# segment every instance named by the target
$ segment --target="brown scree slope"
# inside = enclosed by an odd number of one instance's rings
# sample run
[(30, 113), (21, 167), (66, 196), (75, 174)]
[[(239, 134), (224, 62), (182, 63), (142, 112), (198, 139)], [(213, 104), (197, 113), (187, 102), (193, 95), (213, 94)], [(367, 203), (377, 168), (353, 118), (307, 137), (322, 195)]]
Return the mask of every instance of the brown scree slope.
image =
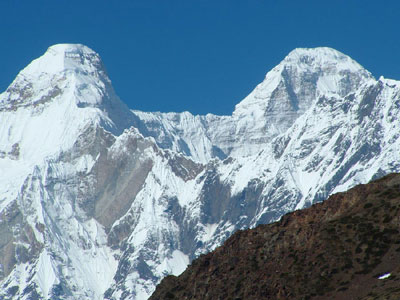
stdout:
[[(163, 279), (152, 296), (150, 300), (183, 299), (212, 300), (283, 299), (400, 299), (400, 174), (392, 174), (365, 185), (359, 185), (346, 192), (333, 195), (326, 201), (314, 205), (306, 209), (287, 214), (278, 222), (267, 225), (261, 225), (254, 229), (237, 232), (213, 252), (200, 256), (179, 277), (169, 276)], [(386, 279), (377, 279), (386, 272), (392, 275)]]

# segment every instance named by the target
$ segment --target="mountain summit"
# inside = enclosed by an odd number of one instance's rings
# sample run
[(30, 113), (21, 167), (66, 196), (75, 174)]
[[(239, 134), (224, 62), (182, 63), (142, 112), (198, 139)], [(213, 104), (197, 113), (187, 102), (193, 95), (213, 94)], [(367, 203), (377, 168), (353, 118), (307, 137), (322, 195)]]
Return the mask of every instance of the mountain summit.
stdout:
[(128, 107), (119, 100), (112, 87), (99, 55), (84, 45), (60, 44), (49, 48), (44, 55), (35, 60), (19, 73), (16, 78), (4, 93), (0, 95), (0, 110), (3, 114), (0, 122), (0, 126), (5, 133), (0, 138), (0, 146), (6, 149), (18, 144), (21, 156), (27, 158), (27, 163), (33, 164), (47, 156), (52, 155), (71, 147), (76, 138), (86, 127), (96, 124), (113, 133), (118, 134), (135, 123), (135, 118), (129, 111)]
[[(264, 139), (272, 138), (284, 132), (303, 114), (314, 104), (316, 99), (322, 96), (339, 97), (344, 97), (351, 91), (358, 89), (361, 85), (374, 78), (363, 67), (349, 57), (333, 49), (323, 47), (307, 49), (301, 48), (293, 50), (280, 64), (268, 72), (263, 82), (258, 85), (246, 98), (236, 105), (233, 115), (235, 124), (237, 124), (237, 132), (244, 132), (251, 133), (250, 137), (240, 138), (240, 143), (256, 144)], [(255, 147), (255, 152), (262, 149)]]
[[(35, 104), (39, 99), (32, 99), (28, 96), (34, 96), (36, 92), (40, 92), (58, 89), (72, 88), (81, 89), (86, 85), (90, 84), (105, 89), (111, 84), (105, 71), (104, 67), (98, 54), (84, 45), (66, 44), (59, 44), (49, 47), (44, 55), (35, 60), (20, 72), (17, 77), (1, 98), (0, 103), (17, 106), (17, 99), (20, 103), (24, 100), (23, 105)], [(85, 101), (92, 104), (96, 103), (96, 95), (91, 94), (96, 91), (93, 89)], [(18, 91), (23, 92), (23, 95), (12, 93)]]
[(283, 119), (290, 118), (289, 114), (300, 114), (307, 110), (316, 98), (320, 95), (338, 95), (343, 97), (349, 93), (349, 91), (357, 88), (368, 80), (373, 78), (369, 72), (349, 57), (333, 49), (322, 47), (309, 49), (301, 48), (296, 49), (289, 53), (283, 61), (269, 72), (267, 74), (264, 81), (248, 96), (236, 106), (234, 115), (244, 115), (249, 113), (249, 109), (254, 114), (260, 111), (269, 116), (278, 115)]
[(42, 74), (53, 75), (60, 75), (60, 73), (69, 73), (67, 72), (86, 74), (90, 74), (97, 76), (102, 73), (105, 75), (104, 67), (98, 54), (86, 46), (79, 44), (59, 44), (49, 47), (45, 54), (28, 65), (20, 74), (26, 77), (39, 77), (44, 75)]
[(46, 53), (23, 70), (0, 97), (0, 171), (0, 215), (0, 299), (147, 299), (161, 279), (168, 274), (179, 275), (194, 258), (219, 246), (235, 231), (278, 220), (286, 213), (326, 199), (328, 195), (400, 170), (400, 137), (398, 130), (400, 115), (400, 82), (393, 80), (375, 79), (357, 63), (347, 56), (330, 48), (296, 49), (271, 71), (249, 96), (239, 103), (231, 116), (194, 116), (188, 112), (170, 113), (131, 111), (116, 95), (99, 56), (84, 45), (53, 45)]

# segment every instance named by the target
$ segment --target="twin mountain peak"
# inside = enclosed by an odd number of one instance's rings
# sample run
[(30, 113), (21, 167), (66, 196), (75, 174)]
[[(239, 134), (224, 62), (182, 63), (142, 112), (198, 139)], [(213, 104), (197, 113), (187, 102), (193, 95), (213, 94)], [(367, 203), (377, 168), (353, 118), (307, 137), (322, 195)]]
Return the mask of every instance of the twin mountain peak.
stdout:
[[(356, 91), (364, 85), (377, 83), (371, 74), (349, 57), (333, 49), (325, 47), (307, 49), (303, 48), (293, 50), (284, 60), (267, 74), (264, 80), (244, 99), (237, 105), (231, 116), (218, 116), (210, 114), (203, 116), (195, 116), (187, 112), (181, 113), (148, 113), (130, 110), (117, 96), (111, 84), (99, 55), (88, 47), (78, 44), (59, 44), (50, 47), (43, 56), (35, 60), (21, 71), (5, 93), (0, 95), (0, 110), (15, 110), (19, 107), (35, 107), (36, 111), (44, 108), (42, 104), (50, 102), (57, 103), (60, 116), (66, 122), (71, 122), (65, 118), (71, 115), (61, 116), (63, 110), (71, 110), (71, 106), (82, 108), (78, 115), (85, 115), (82, 119), (81, 127), (87, 126), (88, 121), (99, 124), (108, 131), (118, 135), (131, 126), (138, 127), (144, 136), (153, 136), (161, 148), (165, 148), (165, 144), (171, 144), (171, 131), (183, 131), (173, 149), (197, 161), (205, 163), (216, 157), (220, 158), (252, 155), (262, 150), (259, 145), (287, 131), (295, 121), (315, 104), (316, 100), (324, 97), (343, 98)], [(191, 142), (197, 138), (196, 145)], [(160, 128), (154, 125), (159, 122)], [(247, 147), (240, 146), (247, 143)]]
[[(303, 111), (309, 107), (311, 101), (296, 90), (300, 89), (299, 84), (318, 85), (317, 89), (321, 94), (330, 93), (345, 96), (351, 88), (355, 88), (369, 80), (373, 79), (372, 75), (356, 62), (349, 57), (333, 49), (325, 47), (317, 48), (301, 48), (293, 50), (282, 62), (268, 73), (263, 81), (252, 93), (236, 106), (233, 115), (254, 114), (259, 108), (263, 112), (273, 111), (273, 106), (279, 105), (290, 111)], [(14, 99), (12, 91), (27, 84), (31, 89), (38, 85), (37, 80), (41, 82), (39, 89), (44, 89), (47, 85), (54, 88), (58, 86), (57, 82), (63, 79), (75, 84), (77, 91), (91, 84), (93, 88), (100, 88), (104, 94), (111, 93), (115, 97), (114, 93), (106, 90), (112, 88), (104, 66), (99, 55), (88, 47), (80, 44), (57, 44), (48, 48), (44, 55), (35, 60), (19, 73), (16, 79), (2, 96), (0, 100), (0, 104), (12, 103)], [(290, 103), (269, 103), (273, 92), (277, 93), (283, 85), (291, 93), (290, 98)], [(101, 94), (98, 99), (79, 99), (90, 104), (101, 105), (105, 97)], [(27, 101), (35, 99), (24, 99)]]
[(194, 258), (219, 246), (235, 231), (279, 220), (284, 214), (326, 199), (330, 195), (390, 173), (400, 171), (400, 135), (398, 128), (400, 117), (400, 82), (382, 78), (378, 80), (351, 58), (331, 48), (296, 49), (266, 75), (265, 79), (244, 99), (236, 106), (232, 115), (193, 115), (188, 112), (176, 113), (144, 112), (130, 109), (116, 96), (99, 55), (84, 45), (61, 44), (50, 47), (47, 52), (24, 69), (0, 97), (0, 171), (0, 200), (0, 299), (147, 299), (159, 281), (168, 274), (179, 275)]

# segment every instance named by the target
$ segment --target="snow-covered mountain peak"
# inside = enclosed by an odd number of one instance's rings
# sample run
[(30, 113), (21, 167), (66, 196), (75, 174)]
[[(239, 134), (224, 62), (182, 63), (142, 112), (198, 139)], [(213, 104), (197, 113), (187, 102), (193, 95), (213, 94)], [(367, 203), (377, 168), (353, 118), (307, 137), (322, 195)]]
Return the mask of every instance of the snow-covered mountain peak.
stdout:
[[(237, 114), (242, 113), (251, 104), (262, 102), (265, 108), (268, 108), (268, 99), (281, 90), (285, 89), (289, 97), (284, 97), (291, 99), (290, 108), (296, 110), (301, 109), (301, 105), (308, 104), (310, 96), (314, 96), (316, 91), (319, 94), (336, 94), (344, 97), (351, 89), (360, 85), (367, 80), (373, 79), (372, 75), (359, 64), (348, 56), (334, 49), (326, 47), (319, 47), (317, 48), (298, 48), (290, 52), (277, 66), (267, 73), (263, 82), (259, 84), (252, 93), (236, 106), (235, 113)], [(308, 95), (304, 95), (304, 91), (309, 89), (313, 84), (312, 93)]]
[(350, 91), (360, 86), (368, 80), (375, 80), (371, 74), (358, 63), (348, 56), (334, 49), (327, 47), (318, 47), (316, 48), (297, 48), (290, 52), (276, 68), (279, 73), (287, 82), (297, 86), (293, 87), (299, 89), (298, 85), (303, 85), (304, 83), (315, 84), (316, 96), (325, 95), (337, 95), (341, 97), (347, 95)]
[(105, 71), (99, 55), (88, 47), (80, 44), (57, 44), (48, 48), (44, 55), (36, 59), (23, 70), (21, 74), (26, 77), (35, 77), (40, 76), (43, 74), (56, 75), (61, 73), (70, 71), (80, 73), (92, 73)]
[(350, 95), (365, 85), (376, 84), (375, 80), (370, 73), (354, 60), (338, 51), (327, 47), (301, 48), (293, 50), (275, 67), (267, 73), (265, 78), (251, 93), (236, 106), (232, 116), (216, 116), (210, 114), (206, 116), (194, 116), (189, 113), (179, 114), (133, 112), (144, 123), (147, 130), (146, 134), (154, 137), (161, 148), (169, 148), (182, 153), (202, 163), (206, 163), (215, 156), (223, 160), (226, 156), (243, 157), (259, 153), (274, 138), (284, 133), (303, 115), (323, 99), (328, 98), (333, 102), (350, 101), (354, 98)]
[(292, 125), (294, 121), (314, 104), (321, 97), (344, 97), (349, 93), (353, 91), (369, 80), (374, 80), (371, 74), (360, 65), (349, 57), (336, 50), (325, 47), (318, 48), (298, 48), (289, 53), (281, 63), (268, 72), (263, 82), (258, 85), (243, 101), (236, 105), (233, 115), (238, 119), (247, 120), (242, 122), (246, 127), (262, 129), (265, 135), (274, 136), (283, 132)]
[(100, 106), (105, 94), (114, 94), (111, 84), (99, 55), (88, 47), (78, 44), (60, 44), (49, 47), (42, 56), (34, 60), (25, 68), (20, 72), (16, 78), (4, 93), (0, 95), (0, 109), (10, 109), (14, 110), (19, 107), (36, 106), (55, 99), (56, 95), (69, 93), (68, 99), (72, 104), (81, 105)]
[[(134, 118), (126, 105), (122, 103), (115, 93), (99, 55), (88, 47), (80, 44), (58, 44), (52, 46), (40, 57), (36, 59), (20, 72), (16, 78), (4, 93), (0, 95), (0, 111), (8, 111), (27, 110), (28, 114), (40, 114), (52, 105), (63, 116), (69, 115), (68, 111), (79, 110), (79, 114), (86, 115), (80, 119), (94, 123), (102, 123), (105, 128), (114, 133), (119, 134), (126, 128), (132, 125)], [(67, 124), (69, 120), (61, 120)]]
[(134, 124), (134, 117), (127, 106), (116, 95), (107, 76), (99, 55), (88, 47), (82, 45), (66, 44), (59, 44), (49, 48), (44, 55), (35, 60), (19, 73), (17, 77), (4, 93), (0, 94), (0, 110), (3, 114), (0, 120), (0, 152), (6, 153), (4, 159), (18, 159), (29, 162), (28, 166), (34, 165), (46, 157), (51, 157), (71, 148), (80, 133), (90, 127), (100, 126), (113, 134), (118, 135)]
[(341, 69), (346, 69), (352, 71), (352, 72), (365, 71), (363, 67), (355, 61), (348, 56), (344, 54), (337, 50), (327, 47), (318, 47), (316, 48), (297, 48), (291, 51), (284, 59), (281, 64), (286, 64), (284, 65), (292, 64), (300, 66), (304, 68), (310, 67), (314, 69), (321, 68), (334, 65)]

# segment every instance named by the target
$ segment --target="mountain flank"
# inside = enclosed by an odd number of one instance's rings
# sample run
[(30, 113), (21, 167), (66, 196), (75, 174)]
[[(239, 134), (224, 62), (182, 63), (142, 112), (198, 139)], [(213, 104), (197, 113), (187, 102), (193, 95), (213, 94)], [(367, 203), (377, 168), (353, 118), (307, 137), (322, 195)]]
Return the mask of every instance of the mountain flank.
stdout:
[(364, 185), (359, 185), (346, 192), (334, 194), (322, 203), (318, 203), (306, 209), (295, 211), (282, 217), (280, 221), (267, 225), (260, 225), (255, 228), (237, 232), (222, 245), (213, 251), (194, 260), (185, 272), (178, 277), (171, 275), (163, 279), (150, 299), (154, 300), (165, 299), (292, 299), (360, 299), (364, 300), (381, 299), (400, 299), (400, 174), (393, 174)]

